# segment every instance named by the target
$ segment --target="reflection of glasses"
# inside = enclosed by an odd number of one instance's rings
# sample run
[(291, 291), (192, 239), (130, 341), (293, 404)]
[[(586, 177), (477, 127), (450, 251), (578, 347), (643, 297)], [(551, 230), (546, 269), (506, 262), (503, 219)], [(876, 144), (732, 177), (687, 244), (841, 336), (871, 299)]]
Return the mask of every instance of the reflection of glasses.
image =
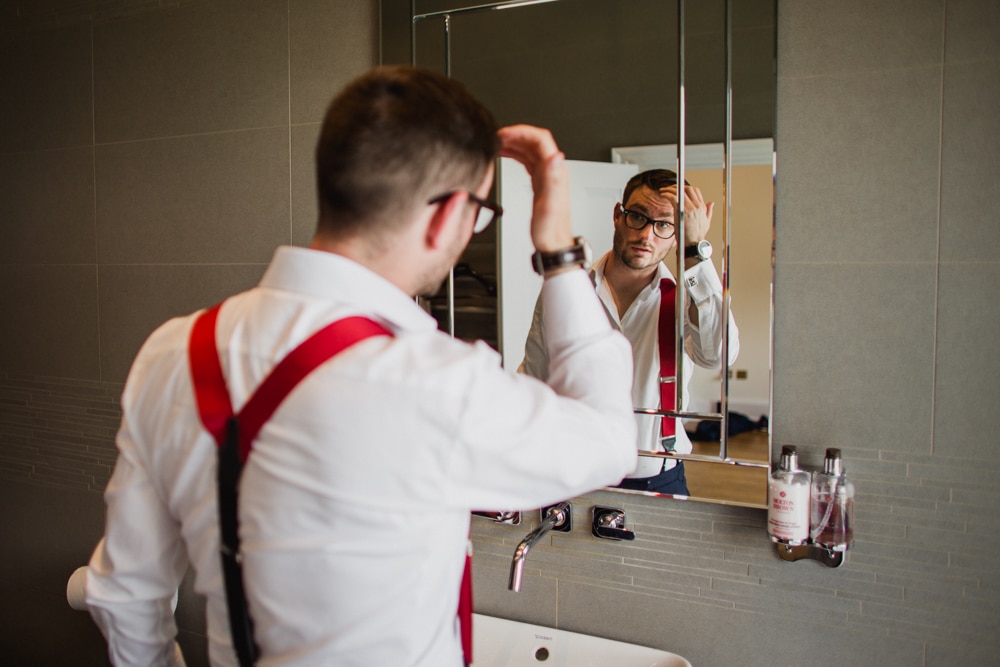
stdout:
[[(468, 202), (477, 206), (476, 220), (474, 226), (473, 233), (479, 233), (483, 231), (503, 213), (502, 208), (498, 205), (490, 201), (479, 198), (471, 192), (465, 191), (468, 197)], [(429, 206), (446, 200), (455, 194), (460, 191), (451, 191), (434, 197), (427, 202)]]
[(656, 220), (636, 211), (623, 208), (622, 206), (621, 210), (625, 219), (625, 223), (628, 228), (641, 231), (648, 225), (652, 224), (654, 234), (658, 237), (665, 240), (673, 237), (675, 233), (675, 223), (667, 220)]

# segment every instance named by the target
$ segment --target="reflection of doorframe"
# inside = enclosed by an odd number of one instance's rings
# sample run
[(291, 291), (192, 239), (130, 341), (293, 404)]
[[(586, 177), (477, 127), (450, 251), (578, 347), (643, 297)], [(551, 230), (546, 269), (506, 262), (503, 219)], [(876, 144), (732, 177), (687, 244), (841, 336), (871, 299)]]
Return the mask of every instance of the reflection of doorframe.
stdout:
[[(499, 172), (499, 199), (504, 211), (498, 238), (500, 346), (505, 369), (514, 373), (523, 358), (525, 343), (542, 280), (530, 267), (530, 257), (534, 250), (530, 236), (530, 222), (533, 200), (531, 181), (524, 167), (511, 158), (501, 158)], [(571, 211), (574, 234), (586, 237), (591, 245), (595, 260), (611, 248), (613, 237), (613, 212), (626, 182), (638, 169), (633, 165), (567, 160), (570, 175)]]
[[(613, 163), (625, 163), (636, 164), (640, 171), (655, 168), (676, 169), (677, 159), (677, 144), (658, 145), (615, 147), (611, 149), (611, 158)], [(769, 138), (760, 139), (738, 140), (731, 142), (732, 152), (731, 166), (756, 166), (773, 164), (773, 140)], [(723, 143), (715, 144), (685, 145), (685, 169), (711, 169), (723, 167)]]

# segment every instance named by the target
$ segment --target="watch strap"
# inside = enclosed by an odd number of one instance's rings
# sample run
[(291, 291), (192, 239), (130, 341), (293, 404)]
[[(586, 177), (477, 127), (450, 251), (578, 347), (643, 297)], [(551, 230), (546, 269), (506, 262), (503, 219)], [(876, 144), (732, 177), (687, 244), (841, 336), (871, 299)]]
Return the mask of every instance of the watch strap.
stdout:
[(583, 236), (574, 238), (574, 245), (556, 251), (548, 252), (536, 251), (532, 256), (532, 266), (536, 273), (544, 275), (551, 271), (570, 266), (580, 266), (585, 268), (590, 265), (591, 256), (589, 245)]

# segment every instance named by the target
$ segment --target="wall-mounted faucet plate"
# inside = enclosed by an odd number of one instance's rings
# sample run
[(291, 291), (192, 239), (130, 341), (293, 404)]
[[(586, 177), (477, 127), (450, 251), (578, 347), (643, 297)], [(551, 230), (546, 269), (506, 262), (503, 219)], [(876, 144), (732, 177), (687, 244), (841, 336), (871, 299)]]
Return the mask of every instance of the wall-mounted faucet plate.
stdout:
[[(564, 532), (570, 532), (572, 529), (572, 514), (571, 511), (566, 513), (565, 519), (561, 522), (556, 524), (552, 529), (553, 531)], [(559, 503), (541, 508), (540, 511), (540, 520), (544, 521), (549, 510), (554, 507), (558, 507)]]

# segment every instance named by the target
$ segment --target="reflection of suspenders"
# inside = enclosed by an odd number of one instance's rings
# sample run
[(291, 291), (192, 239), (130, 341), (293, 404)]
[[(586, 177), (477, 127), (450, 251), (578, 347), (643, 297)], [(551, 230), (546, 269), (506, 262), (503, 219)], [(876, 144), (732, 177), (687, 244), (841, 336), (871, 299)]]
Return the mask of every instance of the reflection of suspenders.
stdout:
[[(189, 339), (189, 360), (196, 400), (201, 420), (218, 444), (218, 505), (220, 521), (220, 551), (233, 644), (241, 666), (253, 665), (258, 655), (246, 603), (240, 558), (237, 512), (238, 486), (242, 468), (250, 453), (257, 434), (291, 390), (314, 369), (348, 347), (372, 336), (392, 334), (388, 329), (365, 317), (349, 317), (330, 324), (313, 334), (280, 361), (254, 392), (239, 414), (234, 415), (216, 345), (215, 326), (221, 303), (198, 315)], [(471, 664), (471, 557), (469, 557), (463, 578), (459, 604), (459, 616), (466, 662)]]
[[(671, 279), (665, 278), (660, 281), (660, 300), (658, 326), (658, 335), (660, 366), (660, 378), (661, 410), (676, 410), (676, 389), (677, 385), (676, 370), (676, 306), (675, 302), (676, 284)], [(661, 419), (661, 436), (668, 437), (676, 435), (676, 418), (664, 416)]]

